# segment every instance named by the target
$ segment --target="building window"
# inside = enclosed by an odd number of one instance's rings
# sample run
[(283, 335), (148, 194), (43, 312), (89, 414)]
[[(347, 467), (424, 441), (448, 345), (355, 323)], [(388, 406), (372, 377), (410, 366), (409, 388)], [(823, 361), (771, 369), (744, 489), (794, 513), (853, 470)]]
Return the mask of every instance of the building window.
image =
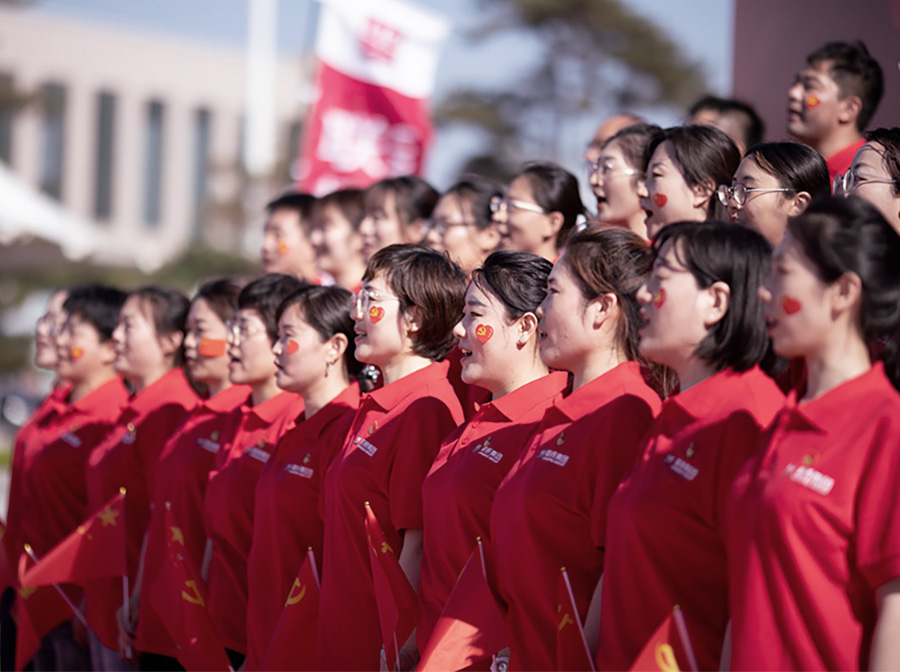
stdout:
[(0, 161), (12, 164), (12, 127), (17, 105), (13, 76), (4, 72), (0, 77)]
[(162, 199), (163, 161), (164, 127), (164, 104), (158, 101), (151, 101), (147, 106), (144, 160), (144, 192), (143, 215), (144, 223), (151, 227), (155, 227), (160, 223)]
[(42, 145), (42, 157), (40, 177), (40, 186), (43, 191), (57, 199), (61, 199), (63, 187), (63, 172), (65, 129), (66, 91), (62, 84), (48, 83), (41, 88), (40, 95), (44, 119)]
[(199, 109), (195, 112), (194, 121), (193, 189), (193, 220), (195, 237), (200, 235), (202, 223), (208, 198), (208, 189), (212, 116), (210, 111), (206, 109)]
[(94, 207), (94, 216), (100, 220), (109, 220), (112, 210), (113, 151), (116, 105), (116, 98), (112, 93), (102, 92), (97, 95), (97, 120)]

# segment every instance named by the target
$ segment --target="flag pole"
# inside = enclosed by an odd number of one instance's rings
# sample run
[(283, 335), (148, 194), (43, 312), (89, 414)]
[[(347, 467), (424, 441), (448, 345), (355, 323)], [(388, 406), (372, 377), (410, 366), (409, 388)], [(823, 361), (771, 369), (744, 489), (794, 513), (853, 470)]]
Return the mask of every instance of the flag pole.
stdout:
[(482, 537), (479, 535), (476, 539), (478, 549), (481, 563), (482, 571), (487, 580), (486, 566)]
[(681, 609), (679, 605), (675, 605), (673, 609), (673, 617), (681, 642), (686, 654), (692, 672), (698, 672), (699, 668), (697, 662), (690, 640), (687, 629), (685, 620)]
[[(126, 623), (130, 624), (130, 611), (129, 588), (129, 583), (128, 574), (122, 576), (123, 604), (123, 616)], [(132, 656), (131, 644), (126, 642), (125, 652), (126, 658), (130, 659)]]
[[(85, 627), (89, 627), (85, 618), (81, 611), (74, 604), (58, 583), (53, 583), (52, 585), (70, 608), (71, 608), (74, 614)], [(25, 544), (24, 549), (26, 553), (32, 560), (36, 564), (40, 561), (29, 544)]]
[(321, 588), (319, 579), (318, 572), (313, 549), (312, 547), (308, 547), (307, 553), (310, 564), (316, 583), (317, 588)]
[(565, 585), (575, 621), (575, 624), (579, 629), (581, 633), (581, 641), (584, 647), (585, 653), (589, 661), (591, 661), (591, 672), (597, 672), (593, 663), (593, 658), (587, 644), (584, 634), (584, 630), (577, 607), (569, 578), (565, 567), (561, 567), (561, 574)]

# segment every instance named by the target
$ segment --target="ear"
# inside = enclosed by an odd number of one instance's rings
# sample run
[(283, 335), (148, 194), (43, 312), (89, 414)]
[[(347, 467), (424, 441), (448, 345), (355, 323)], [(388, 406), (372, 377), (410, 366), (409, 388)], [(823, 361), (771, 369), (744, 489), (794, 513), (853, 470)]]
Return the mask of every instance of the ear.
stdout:
[(788, 214), (791, 217), (797, 216), (806, 210), (811, 200), (811, 196), (808, 192), (800, 191), (793, 197)]
[(599, 329), (603, 324), (609, 320), (618, 309), (618, 301), (616, 295), (612, 293), (605, 293), (593, 299), (588, 303), (587, 310), (587, 315), (591, 325), (595, 329)]
[(730, 294), (731, 290), (728, 284), (721, 281), (716, 281), (706, 291), (710, 298), (704, 316), (704, 324), (707, 329), (711, 329), (716, 324), (724, 318), (728, 311), (730, 304)]
[(106, 366), (112, 366), (116, 357), (115, 348), (113, 340), (111, 339), (104, 341), (99, 342), (99, 358), (102, 364)]
[(422, 328), (423, 320), (421, 311), (418, 306), (411, 306), (406, 312), (403, 318), (403, 322), (406, 328), (407, 333), (416, 333)]
[(861, 110), (862, 105), (861, 100), (858, 96), (849, 95), (839, 101), (838, 116), (838, 120), (844, 124), (855, 124)]
[(486, 255), (497, 249), (500, 241), (500, 234), (496, 226), (491, 226), (485, 229), (479, 230), (475, 233), (476, 246), (480, 251)]
[(838, 315), (852, 309), (856, 305), (860, 302), (862, 291), (862, 284), (861, 280), (857, 274), (849, 271), (842, 274), (832, 285), (830, 289), (831, 297), (831, 306), (833, 315)]
[(520, 348), (529, 342), (536, 332), (538, 325), (538, 320), (535, 314), (531, 312), (527, 312), (517, 320), (518, 323), (515, 334), (517, 345)]
[(402, 227), (405, 240), (404, 242), (415, 243), (417, 244), (422, 242), (425, 236), (424, 219), (420, 218)]
[(555, 211), (548, 214), (547, 224), (548, 223), (545, 233), (545, 238), (548, 240), (556, 238), (564, 222), (564, 217), (561, 212)]
[(690, 188), (693, 194), (693, 206), (696, 208), (705, 208), (714, 194), (716, 187), (711, 180), (707, 180), (707, 181), (694, 185)]
[(326, 359), (327, 362), (333, 364), (339, 361), (344, 355), (348, 346), (348, 340), (346, 335), (342, 333), (337, 333), (330, 338), (328, 342), (328, 349)]
[(167, 356), (174, 356), (183, 343), (184, 334), (180, 331), (176, 331), (158, 337), (158, 341), (163, 352)]

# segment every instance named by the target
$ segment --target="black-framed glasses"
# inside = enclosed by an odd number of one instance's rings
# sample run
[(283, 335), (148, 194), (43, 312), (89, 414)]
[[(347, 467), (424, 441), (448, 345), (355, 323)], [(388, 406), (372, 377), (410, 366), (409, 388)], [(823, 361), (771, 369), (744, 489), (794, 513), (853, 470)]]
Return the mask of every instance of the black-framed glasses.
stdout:
[(785, 188), (748, 188), (740, 183), (732, 187), (725, 185), (720, 185), (717, 189), (717, 194), (719, 201), (726, 206), (732, 198), (737, 205), (742, 206), (746, 204), (749, 198), (749, 194), (756, 193), (785, 192), (792, 192), (796, 190)]

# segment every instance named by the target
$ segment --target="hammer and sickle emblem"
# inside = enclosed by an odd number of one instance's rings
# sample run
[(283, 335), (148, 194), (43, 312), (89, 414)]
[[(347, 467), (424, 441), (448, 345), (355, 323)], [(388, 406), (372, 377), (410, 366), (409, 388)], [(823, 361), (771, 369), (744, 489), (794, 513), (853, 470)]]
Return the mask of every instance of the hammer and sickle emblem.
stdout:
[(393, 553), (393, 551), (390, 545), (385, 541), (383, 541), (381, 547), (381, 553), (384, 554), (389, 553)]
[(558, 632), (562, 631), (563, 628), (570, 624), (574, 624), (574, 620), (573, 620), (568, 612), (563, 615), (558, 627)]
[(658, 644), (655, 650), (655, 657), (657, 666), (661, 672), (680, 672), (675, 657), (673, 649), (670, 644)]
[(200, 594), (196, 582), (193, 580), (189, 580), (185, 582), (185, 586), (189, 589), (190, 592), (183, 590), (181, 592), (182, 598), (189, 603), (205, 607), (205, 603)]
[(307, 589), (305, 585), (300, 582), (296, 577), (285, 603), (285, 607), (293, 605), (301, 601), (304, 597)]

